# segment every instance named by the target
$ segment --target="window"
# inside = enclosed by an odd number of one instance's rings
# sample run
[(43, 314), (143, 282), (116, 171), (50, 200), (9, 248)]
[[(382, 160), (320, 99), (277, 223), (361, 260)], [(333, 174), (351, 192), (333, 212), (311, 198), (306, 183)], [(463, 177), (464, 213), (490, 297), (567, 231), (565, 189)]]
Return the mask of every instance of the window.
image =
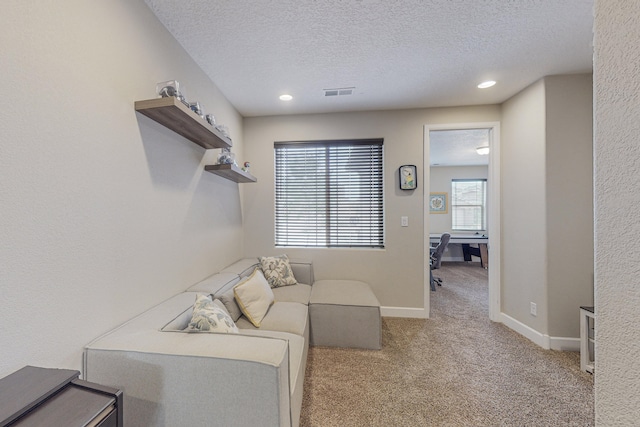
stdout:
[(457, 180), (452, 180), (452, 198), (451, 202), (452, 214), (452, 230), (456, 230), (477, 231), (486, 229), (486, 179)]
[(274, 144), (275, 156), (275, 246), (328, 247), (361, 247), (384, 248), (383, 203), (383, 139), (371, 140), (288, 142), (278, 142)]

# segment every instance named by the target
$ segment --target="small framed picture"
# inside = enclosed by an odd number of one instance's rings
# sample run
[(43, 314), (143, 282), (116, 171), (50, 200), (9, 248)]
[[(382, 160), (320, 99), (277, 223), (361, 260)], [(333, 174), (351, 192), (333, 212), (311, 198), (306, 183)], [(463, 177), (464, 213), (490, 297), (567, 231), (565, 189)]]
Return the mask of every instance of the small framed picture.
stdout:
[(430, 193), (429, 200), (429, 209), (430, 213), (439, 214), (445, 214), (448, 212), (448, 208), (447, 203), (448, 193), (444, 192), (445, 193), (438, 193), (434, 192)]
[(399, 167), (399, 175), (400, 189), (405, 190), (413, 190), (417, 188), (417, 174), (415, 165), (404, 165)]

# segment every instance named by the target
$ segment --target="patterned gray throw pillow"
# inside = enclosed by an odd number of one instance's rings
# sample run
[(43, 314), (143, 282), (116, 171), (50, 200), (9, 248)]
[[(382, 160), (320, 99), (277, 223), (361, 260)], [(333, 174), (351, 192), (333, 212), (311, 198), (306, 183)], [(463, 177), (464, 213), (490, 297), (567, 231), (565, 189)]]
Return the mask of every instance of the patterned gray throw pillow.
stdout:
[(210, 295), (197, 295), (196, 300), (194, 304), (192, 318), (186, 330), (191, 331), (222, 332), (225, 333), (238, 333), (239, 330), (221, 302), (212, 300)]
[(274, 257), (259, 257), (260, 265), (264, 275), (271, 287), (274, 288), (285, 286), (294, 285), (298, 283), (294, 276), (289, 261), (287, 254)]

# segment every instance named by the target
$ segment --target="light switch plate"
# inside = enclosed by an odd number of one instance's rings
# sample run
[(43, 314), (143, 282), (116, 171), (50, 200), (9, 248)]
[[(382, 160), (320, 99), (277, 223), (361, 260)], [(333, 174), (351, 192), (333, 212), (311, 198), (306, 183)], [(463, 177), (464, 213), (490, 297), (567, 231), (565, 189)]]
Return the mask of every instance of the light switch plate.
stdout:
[(404, 227), (408, 227), (408, 217), (406, 216), (402, 216), (401, 219), (401, 226)]

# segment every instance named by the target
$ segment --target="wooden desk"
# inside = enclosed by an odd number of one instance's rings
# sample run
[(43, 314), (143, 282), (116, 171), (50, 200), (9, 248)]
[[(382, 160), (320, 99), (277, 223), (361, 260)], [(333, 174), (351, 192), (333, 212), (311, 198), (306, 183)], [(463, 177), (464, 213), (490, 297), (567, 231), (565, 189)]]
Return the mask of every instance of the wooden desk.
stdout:
[[(488, 254), (488, 236), (481, 234), (451, 234), (449, 244), (461, 244), (463, 251), (464, 261), (472, 261), (471, 256), (476, 256), (481, 258), (481, 266), (486, 269), (489, 267)], [(430, 233), (430, 243), (435, 244), (439, 242), (442, 233), (439, 234), (435, 233)], [(479, 247), (471, 247), (470, 244), (477, 244)]]

